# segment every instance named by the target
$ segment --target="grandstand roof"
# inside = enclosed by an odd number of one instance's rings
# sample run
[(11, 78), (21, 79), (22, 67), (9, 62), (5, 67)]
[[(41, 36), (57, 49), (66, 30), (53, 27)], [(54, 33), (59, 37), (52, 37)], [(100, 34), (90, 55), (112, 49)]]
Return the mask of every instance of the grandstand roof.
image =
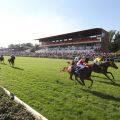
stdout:
[(59, 39), (57, 40), (64, 39), (75, 38), (79, 38), (86, 37), (94, 35), (100, 35), (102, 31), (106, 31), (104, 29), (100, 28), (93, 28), (95, 29), (91, 29), (80, 31), (69, 33), (63, 34), (52, 36), (42, 38), (36, 39), (34, 40), (40, 40), (38, 41), (42, 42), (45, 41), (43, 42), (48, 41), (53, 41)]

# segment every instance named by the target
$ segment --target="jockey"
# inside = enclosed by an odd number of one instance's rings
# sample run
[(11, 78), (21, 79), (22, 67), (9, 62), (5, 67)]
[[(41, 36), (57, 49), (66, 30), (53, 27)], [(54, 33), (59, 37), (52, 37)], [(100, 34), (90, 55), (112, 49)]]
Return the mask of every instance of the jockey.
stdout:
[(77, 62), (77, 66), (75, 72), (75, 73), (79, 74), (81, 68), (82, 69), (86, 67), (88, 67), (88, 58), (85, 58), (84, 56)]
[(80, 57), (78, 56), (77, 55), (74, 59), (74, 62), (77, 63), (79, 61)]
[(103, 66), (102, 68), (101, 63), (104, 63), (102, 62), (103, 60), (103, 56), (100, 56), (100, 55), (94, 59), (93, 63), (99, 67), (101, 69), (103, 69)]
[(100, 56), (100, 55), (94, 59), (93, 63), (99, 66), (101, 64), (103, 60), (103, 56)]
[(15, 58), (15, 55), (13, 54), (9, 57), (14, 58)]

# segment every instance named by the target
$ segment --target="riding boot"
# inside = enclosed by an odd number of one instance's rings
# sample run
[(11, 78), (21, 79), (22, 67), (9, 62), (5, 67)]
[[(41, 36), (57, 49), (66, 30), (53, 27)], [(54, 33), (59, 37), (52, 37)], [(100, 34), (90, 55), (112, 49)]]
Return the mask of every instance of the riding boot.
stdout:
[(77, 66), (75, 71), (76, 75), (79, 75), (80, 74), (80, 70), (81, 68)]

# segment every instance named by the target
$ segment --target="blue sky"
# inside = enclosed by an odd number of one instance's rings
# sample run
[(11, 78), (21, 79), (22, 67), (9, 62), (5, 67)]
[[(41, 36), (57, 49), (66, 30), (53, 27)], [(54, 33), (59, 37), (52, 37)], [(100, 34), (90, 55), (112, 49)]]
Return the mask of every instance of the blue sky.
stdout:
[(97, 28), (102, 28), (108, 31), (111, 30), (120, 30), (120, 17), (119, 13), (120, 9), (119, 4), (120, 6), (120, 0), (0, 0), (0, 46), (2, 47), (6, 47), (10, 44), (15, 44), (31, 42), (32, 43), (39, 43), (33, 39), (44, 37), (66, 33), (84, 30), (86, 29)]

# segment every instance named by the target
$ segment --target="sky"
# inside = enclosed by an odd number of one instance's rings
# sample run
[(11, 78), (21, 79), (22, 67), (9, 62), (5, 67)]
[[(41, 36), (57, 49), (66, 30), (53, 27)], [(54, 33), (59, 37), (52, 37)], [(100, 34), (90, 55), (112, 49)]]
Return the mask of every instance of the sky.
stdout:
[(50, 36), (62, 34), (90, 29), (95, 28), (102, 28), (108, 31), (112, 30), (116, 30), (120, 31), (120, 14), (119, 16), (120, 9), (119, 4), (120, 6), (120, 0), (0, 0), (0, 47), (8, 47), (8, 45), (13, 44), (31, 43), (35, 44), (39, 44), (39, 43), (36, 39)]

